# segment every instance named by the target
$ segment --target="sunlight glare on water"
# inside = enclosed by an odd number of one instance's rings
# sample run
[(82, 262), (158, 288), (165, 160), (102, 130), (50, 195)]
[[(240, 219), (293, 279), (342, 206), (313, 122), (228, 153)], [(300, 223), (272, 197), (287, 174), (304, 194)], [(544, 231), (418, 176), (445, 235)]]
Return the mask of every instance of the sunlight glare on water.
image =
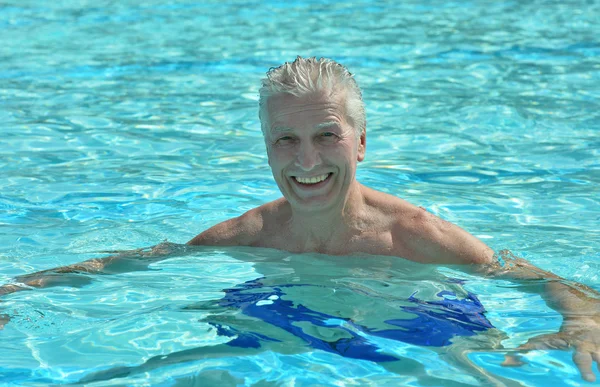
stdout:
[[(507, 248), (546, 269), (599, 290), (600, 218), (600, 40), (600, 3), (578, 1), (466, 2), (418, 1), (266, 1), (255, 4), (243, 1), (4, 1), (0, 8), (0, 228), (0, 284), (8, 283), (16, 276), (105, 255), (105, 251), (117, 251), (151, 246), (166, 240), (180, 245), (208, 227), (280, 196), (268, 165), (257, 112), (259, 82), (267, 70), (299, 55), (332, 57), (348, 67), (362, 87), (367, 109), (367, 157), (358, 170), (359, 182), (402, 198), (466, 229), (497, 250)], [(499, 343), (512, 349), (536, 334), (556, 332), (562, 319), (538, 297), (506, 282), (478, 279), (453, 268), (431, 268), (388, 258), (345, 260), (256, 249), (202, 249), (194, 252), (176, 250), (169, 259), (151, 263), (148, 270), (79, 278), (81, 287), (54, 287), (4, 296), (0, 306), (11, 319), (1, 332), (0, 383), (12, 386), (74, 382), (95, 372), (139, 365), (155, 356), (219, 345), (232, 339), (204, 320), (215, 317), (252, 332), (282, 335), (286, 347), (240, 357), (223, 356), (154, 369), (95, 384), (174, 385), (172, 381), (234, 384), (288, 381), (297, 385), (368, 384), (479, 384), (520, 382), (542, 386), (559, 379), (576, 386), (581, 380), (567, 353), (553, 351), (528, 354), (526, 367), (503, 368)], [(407, 359), (400, 369), (311, 348), (296, 337), (239, 316), (216, 303), (229, 290), (264, 277), (273, 285), (307, 283), (311, 290), (289, 287), (287, 297), (315, 310), (376, 328), (386, 318), (415, 317), (402, 309), (416, 290), (420, 300), (437, 300), (437, 293), (450, 290), (461, 300), (469, 291), (477, 295), (494, 327), (481, 336), (455, 337), (453, 346), (440, 349), (390, 340), (376, 344)], [(339, 327), (317, 327), (301, 325), (317, 337), (351, 334)], [(448, 278), (463, 279), (463, 285), (448, 282)]]

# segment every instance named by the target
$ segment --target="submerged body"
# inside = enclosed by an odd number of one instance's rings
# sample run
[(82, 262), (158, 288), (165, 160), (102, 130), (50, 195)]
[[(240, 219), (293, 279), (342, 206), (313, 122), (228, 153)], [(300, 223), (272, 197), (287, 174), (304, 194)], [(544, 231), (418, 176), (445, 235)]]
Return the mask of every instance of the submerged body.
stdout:
[[(326, 275), (315, 277), (298, 270), (288, 270), (302, 264), (329, 268), (328, 272), (345, 273), (324, 256), (316, 259), (309, 257), (294, 259), (283, 266), (288, 274), (275, 274), (278, 270), (268, 267), (266, 272), (273, 272), (273, 277), (262, 277), (225, 289), (223, 298), (190, 305), (183, 309), (207, 312), (208, 316), (200, 320), (209, 325), (226, 343), (173, 352), (165, 356), (156, 356), (136, 366), (110, 368), (89, 374), (78, 382), (87, 383), (139, 374), (174, 364), (221, 356), (249, 356), (268, 351), (290, 355), (318, 351), (326, 352), (346, 358), (376, 362), (384, 369), (401, 374), (419, 375), (424, 367), (423, 363), (408, 356), (409, 348), (422, 347), (442, 357), (450, 364), (485, 385), (492, 383), (497, 378), (473, 366), (459, 354), (499, 348), (500, 337), (484, 314), (486, 310), (474, 294), (465, 291), (459, 281), (441, 280), (430, 272), (416, 275), (434, 284), (431, 289), (421, 283), (408, 271), (404, 274), (413, 277), (408, 283), (415, 285), (412, 294), (404, 292), (410, 288), (396, 286), (401, 280), (380, 292), (370, 288), (358, 286), (366, 279), (383, 274), (365, 267), (365, 277), (359, 276), (351, 277), (357, 282), (339, 283), (340, 277)], [(333, 306), (322, 299), (346, 301)], [(470, 345), (464, 342), (477, 334), (477, 339)], [(442, 376), (436, 381), (449, 381)], [(386, 269), (393, 271), (393, 264)], [(428, 291), (437, 288), (432, 295)]]
[(485, 264), (495, 275), (505, 275), (516, 280), (550, 280), (538, 291), (550, 306), (563, 314), (565, 320), (560, 333), (532, 338), (522, 349), (546, 348), (575, 349), (574, 361), (587, 381), (596, 381), (591, 366), (594, 361), (600, 365), (600, 302), (597, 292), (577, 284), (565, 284), (559, 276), (536, 268), (520, 259), (505, 267), (495, 260), (493, 250), (468, 232), (396, 197), (367, 188), (356, 181), (356, 165), (364, 160), (366, 152), (366, 118), (360, 90), (349, 72), (342, 66), (328, 59), (299, 58), (269, 71), (260, 92), (260, 118), (270, 167), (283, 198), (251, 210), (239, 217), (225, 221), (203, 232), (187, 243), (195, 245), (261, 246), (296, 252), (313, 252), (337, 255), (344, 255), (358, 252), (379, 255), (392, 255), (422, 263)]

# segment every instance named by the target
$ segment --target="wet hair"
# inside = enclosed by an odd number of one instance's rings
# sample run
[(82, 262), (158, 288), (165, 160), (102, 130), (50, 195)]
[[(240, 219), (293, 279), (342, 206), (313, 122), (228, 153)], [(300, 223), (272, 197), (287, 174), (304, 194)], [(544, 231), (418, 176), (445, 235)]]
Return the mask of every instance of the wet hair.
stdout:
[(270, 69), (262, 81), (262, 86), (259, 92), (259, 117), (261, 121), (261, 128), (264, 134), (268, 133), (266, 112), (268, 99), (279, 94), (289, 94), (298, 97), (317, 92), (326, 92), (332, 95), (339, 93), (345, 93), (346, 103), (346, 114), (357, 133), (357, 139), (366, 129), (366, 114), (361, 91), (353, 76), (346, 67), (330, 59), (324, 58), (316, 59), (316, 57), (304, 58), (298, 56), (294, 62), (284, 64), (278, 67)]

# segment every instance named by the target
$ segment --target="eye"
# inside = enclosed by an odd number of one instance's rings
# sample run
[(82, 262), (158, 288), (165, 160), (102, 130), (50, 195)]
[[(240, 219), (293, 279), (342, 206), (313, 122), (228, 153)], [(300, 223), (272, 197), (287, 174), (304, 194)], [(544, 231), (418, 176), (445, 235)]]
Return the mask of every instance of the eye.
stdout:
[(332, 143), (336, 142), (339, 138), (337, 134), (332, 132), (328, 132), (323, 132), (319, 135), (319, 139), (321, 142), (328, 143)]
[(286, 136), (279, 137), (275, 142), (276, 145), (288, 145), (293, 143), (294, 142), (294, 138), (291, 136), (286, 135)]

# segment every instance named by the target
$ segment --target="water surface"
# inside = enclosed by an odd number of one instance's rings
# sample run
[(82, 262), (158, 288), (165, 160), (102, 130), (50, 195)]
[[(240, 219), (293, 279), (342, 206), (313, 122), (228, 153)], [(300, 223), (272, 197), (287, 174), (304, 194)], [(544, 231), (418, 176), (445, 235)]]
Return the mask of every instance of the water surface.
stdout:
[[(543, 268), (598, 289), (600, 238), (600, 108), (600, 41), (600, 3), (580, 1), (460, 2), (324, 1), (254, 2), (60, 1), (51, 2), (6, 0), (0, 8), (0, 240), (0, 284), (20, 275), (105, 255), (101, 252), (152, 246), (164, 240), (182, 244), (208, 227), (280, 196), (269, 170), (257, 115), (257, 92), (265, 71), (299, 55), (331, 57), (348, 66), (362, 87), (367, 109), (367, 157), (357, 171), (361, 183), (403, 198), (465, 228), (497, 250), (507, 248)], [(556, 331), (562, 319), (539, 299), (507, 284), (470, 278), (460, 289), (446, 281), (462, 274), (382, 260), (349, 260), (337, 270), (338, 261), (302, 255), (280, 264), (288, 253), (212, 249), (176, 256), (152, 264), (150, 270), (93, 277), (90, 285), (21, 292), (4, 298), (3, 306), (12, 320), (0, 334), (3, 350), (0, 370), (7, 385), (62, 383), (111, 367), (139, 365), (151, 357), (231, 341), (202, 321), (208, 312), (184, 307), (224, 298), (224, 290), (264, 277), (289, 284), (298, 275), (316, 292), (290, 296), (321, 312), (359, 319), (373, 317), (375, 326), (389, 317), (385, 305), (398, 309), (415, 290), (424, 300), (439, 301), (438, 291), (473, 292), (480, 299), (504, 346), (515, 347), (534, 335)], [(245, 357), (222, 357), (152, 371), (152, 385), (174, 385), (173, 377), (246, 383), (296, 380), (297, 385), (330, 385), (342, 380), (376, 384), (396, 383), (398, 375), (379, 364), (303, 347), (295, 354), (267, 351)], [(575, 385), (581, 381), (566, 352), (532, 353), (527, 366), (511, 369), (500, 367), (502, 356), (492, 351), (469, 353), (468, 362), (441, 356), (440, 350), (411, 345), (403, 349), (425, 369), (412, 374), (407, 370), (402, 383), (484, 383), (485, 377), (543, 386), (556, 378)], [(316, 289), (330, 289), (338, 285), (351, 299), (329, 299)], [(144, 385), (146, 376), (140, 373), (124, 380), (131, 385)], [(328, 268), (307, 275), (304, 261)], [(488, 332), (481, 347), (490, 348), (495, 336)], [(478, 346), (472, 337), (455, 348)], [(411, 274), (423, 270), (428, 273), (410, 283)], [(469, 362), (486, 371), (487, 376), (474, 372)], [(386, 273), (379, 265), (401, 265)], [(272, 330), (266, 324), (258, 329), (266, 335)]]

